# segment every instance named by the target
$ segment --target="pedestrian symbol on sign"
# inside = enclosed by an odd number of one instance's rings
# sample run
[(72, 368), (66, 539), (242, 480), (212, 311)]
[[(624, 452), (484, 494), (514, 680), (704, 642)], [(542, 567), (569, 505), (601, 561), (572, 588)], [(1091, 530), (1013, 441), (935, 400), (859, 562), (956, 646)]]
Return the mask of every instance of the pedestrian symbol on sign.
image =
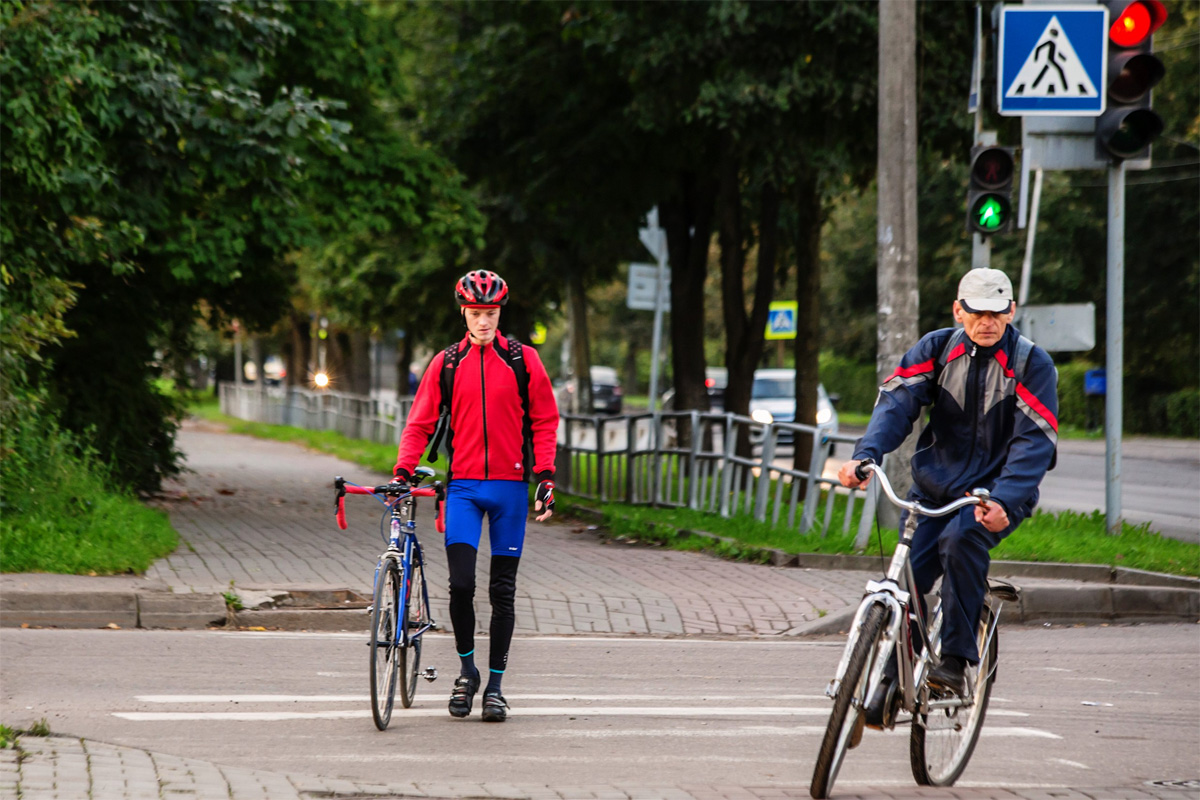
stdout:
[(796, 301), (772, 301), (769, 306), (768, 317), (765, 334), (765, 340), (793, 339), (796, 337), (798, 304)]
[(1080, 60), (1058, 19), (1055, 15), (1050, 20), (1014, 80), (1010, 84), (1004, 96), (1011, 98), (1028, 97), (1061, 97), (1094, 98), (1098, 96), (1097, 89)]

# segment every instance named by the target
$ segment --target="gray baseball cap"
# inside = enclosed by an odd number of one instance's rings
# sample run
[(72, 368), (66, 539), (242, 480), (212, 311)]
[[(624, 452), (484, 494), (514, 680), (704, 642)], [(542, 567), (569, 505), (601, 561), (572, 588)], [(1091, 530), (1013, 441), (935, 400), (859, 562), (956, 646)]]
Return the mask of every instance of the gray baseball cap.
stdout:
[(976, 268), (967, 272), (959, 283), (957, 297), (961, 306), (970, 313), (979, 313), (985, 311), (1000, 313), (1010, 313), (1014, 302), (1012, 285), (1007, 275), (1000, 270), (988, 268)]

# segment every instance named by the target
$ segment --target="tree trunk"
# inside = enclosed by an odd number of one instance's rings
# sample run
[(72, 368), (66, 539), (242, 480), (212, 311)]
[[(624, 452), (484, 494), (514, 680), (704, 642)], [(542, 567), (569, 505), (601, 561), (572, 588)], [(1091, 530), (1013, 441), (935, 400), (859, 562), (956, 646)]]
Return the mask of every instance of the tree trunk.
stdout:
[(371, 376), (372, 348), (369, 334), (361, 331), (350, 332), (350, 355), (349, 364), (350, 392), (357, 395), (370, 396), (371, 390)]
[[(725, 398), (725, 410), (748, 416), (754, 372), (762, 357), (769, 306), (773, 290), (778, 248), (780, 199), (776, 185), (768, 183), (760, 189), (759, 241), (754, 289), (750, 312), (746, 311), (744, 280), (745, 266), (745, 242), (749, 238), (741, 219), (740, 179), (735, 167), (731, 170), (726, 163), (722, 171), (722, 188), (719, 203), (723, 319), (726, 331), (726, 349), (725, 360), (728, 376)], [(745, 458), (751, 454), (749, 431), (742, 428), (737, 443), (737, 453)]]
[(570, 328), (571, 354), (571, 365), (575, 380), (575, 390), (570, 399), (572, 413), (591, 415), (593, 410), (592, 401), (592, 384), (590, 378), (590, 361), (589, 334), (587, 322), (586, 294), (579, 265), (568, 273), (568, 316)]
[(398, 397), (410, 396), (415, 394), (415, 388), (411, 386), (412, 362), (414, 357), (413, 346), (413, 335), (407, 333), (398, 341), (396, 367), (396, 392)]
[[(917, 267), (917, 142), (915, 60), (916, 3), (912, 0), (897, 0), (880, 4), (879, 75), (877, 267), (877, 326), (878, 330), (877, 375), (880, 385), (891, 374), (908, 348), (918, 340), (919, 301)], [(889, 458), (887, 474), (898, 495), (905, 497), (911, 485), (910, 462), (921, 425), (919, 419), (910, 436)], [(884, 502), (879, 505), (881, 521), (896, 528), (900, 513), (892, 504)]]
[(670, 329), (676, 410), (694, 409), (709, 410), (709, 404), (705, 384), (704, 325), (704, 291), (717, 185), (709, 176), (684, 173), (679, 176), (676, 196), (659, 204), (661, 223), (667, 234), (671, 281), (670, 291), (671, 301)]
[[(797, 335), (794, 343), (796, 412), (795, 422), (812, 426), (816, 423), (819, 376), (820, 325), (820, 239), (824, 213), (816, 172), (809, 170), (802, 174), (796, 184), (795, 201), (799, 225), (796, 246), (797, 282), (796, 286), (797, 314)], [(811, 464), (813, 445), (811, 438), (801, 436), (796, 439), (793, 457), (793, 469), (808, 471)], [(802, 484), (801, 495), (806, 494), (807, 484)]]
[(286, 348), (286, 384), (290, 387), (307, 388), (309, 381), (309, 364), (311, 353), (311, 327), (308, 315), (293, 310), (289, 315), (289, 336)]

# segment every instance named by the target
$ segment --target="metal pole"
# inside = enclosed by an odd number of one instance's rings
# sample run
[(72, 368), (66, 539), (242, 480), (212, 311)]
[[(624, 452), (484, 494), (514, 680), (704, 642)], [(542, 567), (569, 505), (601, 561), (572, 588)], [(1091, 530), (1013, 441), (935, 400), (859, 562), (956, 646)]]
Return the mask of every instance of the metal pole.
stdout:
[(1124, 228), (1125, 166), (1123, 161), (1110, 165), (1108, 173), (1107, 293), (1105, 431), (1106, 437), (1106, 525), (1109, 535), (1120, 535), (1122, 527), (1122, 510), (1121, 443), (1123, 412), (1123, 312), (1124, 286)]
[(1036, 228), (1038, 217), (1044, 172), (1040, 168), (1035, 171), (1033, 192), (1031, 200), (1027, 232), (1027, 240), (1017, 301), (1018, 308), (1022, 309), (1027, 304), (1031, 277), (1032, 265), (1036, 234)]
[(666, 269), (666, 257), (665, 248), (661, 248), (659, 253), (656, 286), (655, 306), (652, 341), (652, 355), (649, 392), (649, 410), (655, 412), (658, 408), (658, 376), (662, 331), (664, 281)]

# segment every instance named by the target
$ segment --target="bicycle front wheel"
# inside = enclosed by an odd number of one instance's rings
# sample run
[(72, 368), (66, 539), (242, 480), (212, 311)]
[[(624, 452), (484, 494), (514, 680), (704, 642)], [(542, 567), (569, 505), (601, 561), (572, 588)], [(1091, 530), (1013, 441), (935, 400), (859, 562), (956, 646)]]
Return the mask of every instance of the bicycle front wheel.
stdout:
[(375, 725), (380, 730), (385, 730), (390, 721), (394, 700), (397, 677), (397, 654), (399, 650), (396, 642), (398, 605), (400, 594), (400, 575), (397, 562), (391, 558), (386, 558), (381, 565), (376, 578), (371, 619), (370, 666), (372, 713)]
[(399, 651), (399, 666), (401, 693), (401, 702), (405, 708), (411, 707), (415, 694), (420, 662), (423, 636), (414, 634), (427, 625), (430, 618), (427, 601), (427, 594), (422, 563), (412, 566), (410, 578), (405, 582), (405, 613), (407, 634)]
[(967, 668), (967, 678), (971, 688), (972, 703), (957, 708), (920, 711), (914, 716), (910, 741), (910, 759), (914, 777), (919, 785), (950, 786), (961, 776), (975, 748), (986, 714), (998, 656), (998, 631), (988, 639), (994, 617), (992, 609), (986, 603), (983, 608), (977, 638), (977, 646), (981, 654), (978, 666)]
[(848, 749), (857, 745), (856, 739), (861, 736), (864, 720), (862, 716), (866, 703), (871, 663), (878, 649), (878, 641), (882, 633), (887, 611), (883, 605), (875, 604), (865, 614), (843, 679), (834, 699), (834, 704), (819, 752), (810, 788), (810, 795), (817, 800), (828, 798)]

